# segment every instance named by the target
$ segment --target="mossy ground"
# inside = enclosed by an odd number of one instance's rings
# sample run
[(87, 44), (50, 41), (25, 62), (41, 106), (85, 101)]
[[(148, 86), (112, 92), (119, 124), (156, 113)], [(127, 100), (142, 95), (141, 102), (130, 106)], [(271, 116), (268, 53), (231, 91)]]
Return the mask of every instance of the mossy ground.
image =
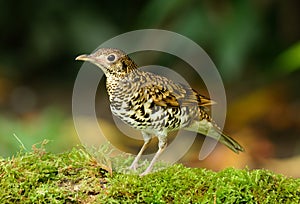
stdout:
[(136, 174), (128, 174), (109, 172), (111, 168), (110, 163), (106, 158), (100, 160), (93, 157), (82, 148), (75, 148), (71, 151), (60, 154), (54, 154), (46, 152), (43, 147), (38, 148), (34, 147), (32, 151), (28, 152), (21, 152), (12, 158), (4, 159), (0, 159), (0, 203), (299, 203), (300, 199), (300, 179), (294, 179), (272, 173), (266, 170), (240, 170), (229, 168), (219, 172), (215, 172), (205, 169), (187, 168), (181, 165), (174, 165), (160, 171), (141, 177)]

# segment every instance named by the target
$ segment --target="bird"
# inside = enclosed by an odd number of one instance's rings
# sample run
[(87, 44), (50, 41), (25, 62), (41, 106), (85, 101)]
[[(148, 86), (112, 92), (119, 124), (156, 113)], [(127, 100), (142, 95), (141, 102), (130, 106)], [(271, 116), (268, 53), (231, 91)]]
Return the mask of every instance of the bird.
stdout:
[(177, 83), (165, 77), (139, 69), (138, 65), (122, 50), (114, 48), (101, 48), (90, 54), (79, 55), (75, 60), (87, 61), (95, 65), (101, 69), (106, 77), (106, 88), (110, 103), (111, 112), (129, 126), (140, 131), (142, 135), (144, 142), (129, 169), (136, 171), (138, 167), (138, 162), (153, 137), (158, 137), (158, 149), (145, 171), (139, 175), (143, 176), (149, 174), (152, 170), (155, 163), (167, 146), (167, 141), (168, 133), (180, 129), (196, 132), (217, 140), (236, 153), (243, 152), (244, 148), (239, 143), (229, 136), (225, 135), (207, 112), (207, 107), (215, 103), (210, 98), (200, 94), (189, 86), (185, 84)]

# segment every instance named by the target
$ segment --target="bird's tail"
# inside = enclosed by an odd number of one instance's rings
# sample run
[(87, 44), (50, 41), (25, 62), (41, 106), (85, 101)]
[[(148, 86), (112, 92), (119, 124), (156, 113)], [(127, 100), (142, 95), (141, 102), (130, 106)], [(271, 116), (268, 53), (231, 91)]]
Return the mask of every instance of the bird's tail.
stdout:
[(213, 123), (206, 120), (201, 120), (203, 121), (194, 121), (190, 126), (185, 128), (187, 130), (194, 131), (212, 138), (217, 140), (228, 147), (230, 149), (236, 153), (243, 152), (244, 150), (244, 148), (236, 141), (232, 138), (226, 135), (215, 125)]
[(232, 138), (228, 136), (223, 133), (220, 133), (221, 137), (220, 135), (219, 141), (225, 145), (229, 148), (236, 153), (243, 152), (244, 152), (244, 148), (236, 141)]

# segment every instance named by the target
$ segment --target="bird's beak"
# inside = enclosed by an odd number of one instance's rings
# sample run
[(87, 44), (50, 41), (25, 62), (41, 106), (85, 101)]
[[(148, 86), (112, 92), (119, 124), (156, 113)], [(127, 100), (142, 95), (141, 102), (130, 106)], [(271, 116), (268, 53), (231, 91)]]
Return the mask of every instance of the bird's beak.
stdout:
[(82, 55), (81, 55), (75, 58), (75, 60), (87, 61), (91, 61), (93, 58), (89, 55), (84, 54)]

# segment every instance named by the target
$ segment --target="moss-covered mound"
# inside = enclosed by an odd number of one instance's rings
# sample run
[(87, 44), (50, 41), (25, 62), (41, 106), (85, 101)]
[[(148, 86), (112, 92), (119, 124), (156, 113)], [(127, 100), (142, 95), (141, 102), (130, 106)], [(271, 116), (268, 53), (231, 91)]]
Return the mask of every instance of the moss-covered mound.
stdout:
[(195, 169), (187, 168), (181, 165), (174, 165), (166, 169), (143, 177), (133, 174), (109, 173), (109, 166), (105, 165), (92, 157), (81, 148), (75, 148), (68, 152), (61, 154), (52, 154), (47, 152), (41, 148), (34, 148), (32, 152), (20, 153), (14, 157), (0, 160), (0, 203), (299, 203), (300, 199), (300, 179), (287, 178), (281, 175), (278, 175), (266, 170), (239, 170), (230, 168), (219, 172), (215, 172), (204, 169)]

